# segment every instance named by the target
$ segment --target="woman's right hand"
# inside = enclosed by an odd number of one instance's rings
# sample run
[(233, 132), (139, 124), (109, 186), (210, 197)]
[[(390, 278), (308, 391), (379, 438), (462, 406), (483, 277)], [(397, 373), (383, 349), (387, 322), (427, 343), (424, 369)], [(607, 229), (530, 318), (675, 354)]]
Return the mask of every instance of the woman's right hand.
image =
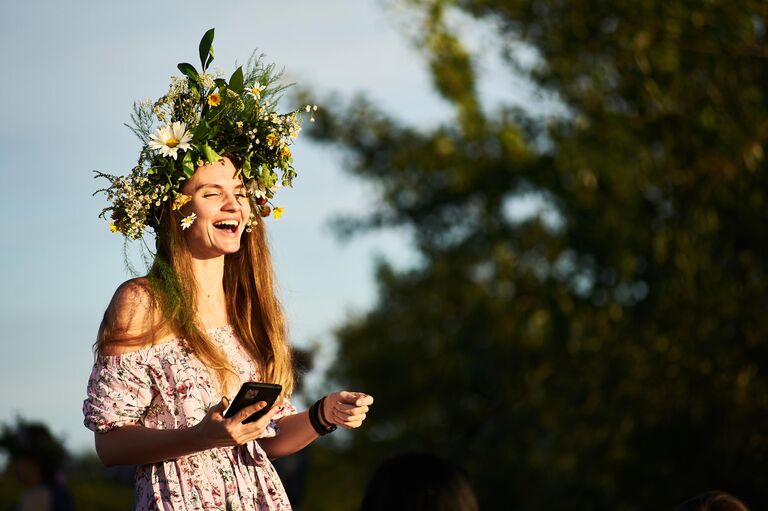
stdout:
[(266, 402), (260, 401), (244, 408), (231, 417), (224, 419), (223, 414), (230, 402), (224, 396), (219, 403), (209, 409), (202, 421), (194, 427), (198, 429), (198, 437), (201, 441), (203, 449), (209, 449), (217, 447), (226, 447), (243, 444), (261, 437), (279, 407), (276, 403), (264, 416), (254, 422), (245, 424), (241, 422), (254, 413), (266, 407)]

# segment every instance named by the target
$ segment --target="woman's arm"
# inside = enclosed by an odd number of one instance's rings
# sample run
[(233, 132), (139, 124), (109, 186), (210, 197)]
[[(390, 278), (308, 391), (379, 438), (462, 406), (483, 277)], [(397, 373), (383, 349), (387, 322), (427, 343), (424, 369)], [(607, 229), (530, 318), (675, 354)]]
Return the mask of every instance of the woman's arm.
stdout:
[(104, 433), (96, 433), (95, 440), (97, 454), (105, 466), (157, 463), (213, 448), (244, 444), (261, 436), (277, 409), (275, 407), (254, 423), (242, 424), (243, 420), (266, 405), (263, 401), (250, 405), (228, 419), (222, 415), (228, 404), (225, 397), (221, 402), (211, 408), (201, 422), (192, 427), (166, 430), (149, 428), (136, 424), (129, 424)]
[(95, 433), (95, 441), (97, 453), (104, 466), (144, 464), (156, 463), (179, 457), (203, 450), (201, 440), (197, 434), (194, 427), (164, 430), (148, 428), (144, 426), (135, 424), (128, 424), (105, 433)]
[[(276, 458), (292, 454), (305, 447), (319, 437), (309, 421), (308, 411), (281, 417), (277, 422), (279, 431), (276, 436), (259, 440), (260, 444), (270, 459)], [(362, 425), (370, 406), (373, 402), (373, 397), (362, 393), (342, 391), (330, 394), (324, 399), (322, 415), (325, 419), (324, 425), (329, 426), (333, 424), (347, 428), (356, 428)]]

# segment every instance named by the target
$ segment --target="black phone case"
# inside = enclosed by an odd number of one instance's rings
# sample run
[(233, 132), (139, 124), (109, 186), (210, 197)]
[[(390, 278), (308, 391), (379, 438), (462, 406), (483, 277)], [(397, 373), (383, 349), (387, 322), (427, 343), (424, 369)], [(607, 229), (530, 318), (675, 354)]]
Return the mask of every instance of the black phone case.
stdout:
[(224, 418), (229, 418), (244, 408), (259, 401), (265, 401), (268, 405), (251, 415), (241, 422), (244, 424), (256, 421), (269, 411), (274, 404), (281, 392), (282, 386), (278, 384), (263, 383), (257, 382), (246, 382), (242, 386), (227, 410), (224, 414)]

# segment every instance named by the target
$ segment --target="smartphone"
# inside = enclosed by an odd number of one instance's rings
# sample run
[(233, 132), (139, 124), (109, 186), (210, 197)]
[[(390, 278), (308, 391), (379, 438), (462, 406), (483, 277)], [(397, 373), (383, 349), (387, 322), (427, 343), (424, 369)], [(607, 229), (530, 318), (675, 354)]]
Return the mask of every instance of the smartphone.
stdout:
[(241, 422), (244, 424), (256, 421), (268, 412), (274, 404), (281, 392), (282, 386), (278, 384), (263, 383), (257, 382), (246, 382), (242, 386), (233, 401), (223, 415), (225, 418), (229, 418), (244, 408), (254, 403), (264, 400), (267, 404), (264, 408), (254, 413)]

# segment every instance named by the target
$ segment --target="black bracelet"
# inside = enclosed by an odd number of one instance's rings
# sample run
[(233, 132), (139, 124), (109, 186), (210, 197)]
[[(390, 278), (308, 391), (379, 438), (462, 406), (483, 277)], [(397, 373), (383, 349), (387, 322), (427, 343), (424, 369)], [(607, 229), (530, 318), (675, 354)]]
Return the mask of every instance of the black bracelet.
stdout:
[(321, 408), (324, 402), (325, 396), (312, 405), (308, 411), (308, 415), (311, 425), (318, 435), (322, 436), (330, 433), (336, 430), (337, 426), (334, 424), (327, 428), (321, 423), (320, 414), (322, 413)]
[(318, 406), (319, 414), (319, 418), (321, 419), (322, 423), (329, 424), (333, 425), (335, 429), (335, 425), (330, 421), (329, 421), (325, 415), (324, 410), (324, 401), (326, 397), (324, 396), (320, 401), (320, 405)]

